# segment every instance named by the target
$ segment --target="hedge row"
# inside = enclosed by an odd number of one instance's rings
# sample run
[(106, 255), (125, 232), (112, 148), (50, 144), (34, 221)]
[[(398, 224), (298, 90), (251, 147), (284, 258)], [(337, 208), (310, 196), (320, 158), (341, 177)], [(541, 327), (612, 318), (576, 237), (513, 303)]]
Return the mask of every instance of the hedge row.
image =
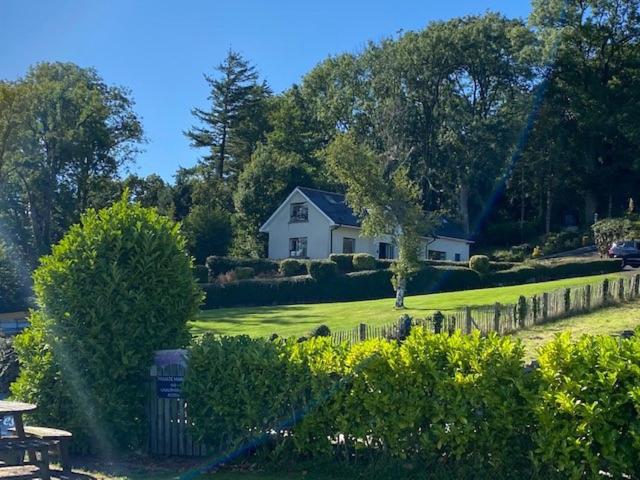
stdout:
[[(212, 278), (240, 267), (252, 267), (257, 274), (275, 274), (279, 272), (285, 276), (292, 276), (287, 273), (288, 269), (282, 264), (291, 263), (303, 266), (307, 263), (315, 260), (295, 259), (285, 259), (280, 261), (264, 259), (255, 259), (214, 256), (207, 257), (206, 265)], [(379, 260), (368, 254), (331, 254), (328, 259), (336, 263), (341, 273), (350, 273), (354, 271), (381, 269), (390, 269), (394, 260)], [(450, 266), (454, 267), (467, 266), (466, 262), (430, 260), (424, 260), (420, 263), (426, 266)], [(511, 262), (491, 262), (490, 269), (494, 271), (509, 269), (519, 264)]]
[[(309, 276), (283, 277), (267, 279), (252, 279), (220, 284), (211, 284), (203, 285), (206, 295), (204, 308), (310, 303), (365, 300), (392, 297), (394, 293), (391, 283), (392, 271), (385, 269), (349, 273), (324, 279), (315, 279)], [(621, 264), (619, 260), (604, 259), (583, 261), (575, 263), (558, 262), (550, 263), (542, 262), (499, 271), (494, 271), (482, 276), (476, 272), (464, 267), (426, 266), (415, 274), (409, 281), (407, 290), (409, 294), (421, 294), (520, 284), (571, 277), (610, 273), (620, 270)]]
[(585, 337), (574, 345), (566, 335), (557, 338), (540, 352), (540, 368), (529, 372), (524, 367), (522, 344), (507, 337), (432, 333), (417, 327), (403, 343), (377, 339), (353, 345), (334, 345), (329, 338), (315, 338), (301, 343), (233, 337), (206, 336), (193, 345), (183, 391), (188, 402), (193, 434), (214, 450), (211, 454), (233, 450), (249, 443), (262, 458), (281, 459), (287, 454), (292, 460), (314, 458), (363, 463), (374, 460), (378, 466), (387, 461), (417, 462), (423, 467), (463, 464), (474, 470), (474, 478), (486, 478), (483, 474), (492, 473), (501, 478), (529, 478), (534, 471), (542, 478), (597, 478), (601, 471), (614, 478), (634, 478), (639, 471), (640, 439), (640, 338), (618, 341), (608, 337)]
[(279, 262), (271, 260), (265, 259), (239, 258), (216, 256), (211, 256), (206, 259), (206, 265), (209, 270), (210, 276), (215, 278), (217, 276), (234, 270), (238, 267), (249, 267), (253, 268), (256, 274), (273, 273), (277, 273), (279, 269)]

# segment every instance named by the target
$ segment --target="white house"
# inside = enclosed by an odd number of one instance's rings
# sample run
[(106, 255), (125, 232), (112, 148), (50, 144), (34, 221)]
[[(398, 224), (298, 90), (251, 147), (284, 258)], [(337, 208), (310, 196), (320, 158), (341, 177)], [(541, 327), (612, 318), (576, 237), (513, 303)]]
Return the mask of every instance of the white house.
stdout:
[[(297, 187), (292, 192), (261, 227), (259, 231), (269, 234), (268, 255), (269, 259), (280, 259), (292, 257), (309, 258), (326, 258), (332, 253), (368, 253), (380, 259), (392, 259), (397, 257), (397, 250), (389, 237), (366, 237), (361, 235), (360, 221), (346, 203), (344, 195), (309, 188)], [(436, 231), (434, 237), (423, 237), (422, 258), (438, 260), (468, 261), (471, 241), (454, 225), (445, 221)]]

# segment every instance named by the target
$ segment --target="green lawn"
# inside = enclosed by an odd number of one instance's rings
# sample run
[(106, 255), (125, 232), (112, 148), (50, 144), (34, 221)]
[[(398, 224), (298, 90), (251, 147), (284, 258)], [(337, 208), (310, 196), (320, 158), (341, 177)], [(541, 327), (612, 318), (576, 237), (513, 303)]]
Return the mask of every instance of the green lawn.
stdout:
[(333, 331), (350, 329), (361, 323), (380, 325), (396, 321), (402, 312), (417, 317), (426, 317), (429, 313), (439, 310), (443, 311), (459, 309), (466, 306), (490, 305), (496, 302), (505, 303), (515, 303), (520, 295), (530, 296), (563, 288), (601, 282), (605, 278), (613, 278), (627, 273), (620, 273), (565, 279), (556, 281), (506, 287), (482, 289), (425, 295), (409, 296), (405, 302), (407, 309), (402, 311), (393, 309), (393, 299), (386, 299), (350, 302), (217, 309), (202, 311), (195, 321), (189, 323), (195, 333), (206, 331), (228, 335), (247, 334), (253, 336), (268, 336), (274, 332), (282, 336), (304, 335), (315, 326), (325, 324)]
[(521, 339), (525, 345), (527, 361), (536, 358), (539, 347), (551, 340), (557, 334), (569, 330), (576, 339), (583, 334), (591, 334), (595, 335), (606, 334), (617, 334), (625, 330), (633, 330), (640, 326), (640, 302), (633, 303), (607, 308), (590, 313), (540, 325), (515, 333), (513, 337)]

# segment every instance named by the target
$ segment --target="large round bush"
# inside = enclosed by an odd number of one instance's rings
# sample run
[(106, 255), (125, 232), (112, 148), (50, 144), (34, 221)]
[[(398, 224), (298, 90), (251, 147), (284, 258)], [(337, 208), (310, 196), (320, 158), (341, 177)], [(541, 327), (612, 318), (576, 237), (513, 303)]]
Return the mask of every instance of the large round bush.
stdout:
[[(101, 440), (98, 446), (135, 447), (140, 445), (144, 429), (145, 400), (148, 394), (147, 379), (155, 350), (184, 347), (190, 336), (185, 322), (195, 315), (202, 296), (191, 272), (192, 262), (185, 249), (185, 240), (176, 224), (153, 210), (123, 200), (100, 212), (90, 211), (83, 216), (80, 224), (73, 226), (49, 256), (44, 257), (34, 275), (34, 289), (39, 310), (33, 331), (27, 330), (16, 346), (23, 367), (21, 376), (12, 389), (17, 398), (38, 403), (40, 420), (50, 425), (59, 425), (62, 420), (77, 429), (73, 434)], [(36, 371), (43, 358), (37, 352), (52, 352), (45, 374), (56, 378), (36, 378), (28, 372)], [(61, 415), (59, 402), (67, 402)]]
[(488, 257), (484, 255), (475, 255), (470, 258), (469, 263), (469, 268), (481, 274), (485, 274), (489, 273), (490, 269), (490, 262)]

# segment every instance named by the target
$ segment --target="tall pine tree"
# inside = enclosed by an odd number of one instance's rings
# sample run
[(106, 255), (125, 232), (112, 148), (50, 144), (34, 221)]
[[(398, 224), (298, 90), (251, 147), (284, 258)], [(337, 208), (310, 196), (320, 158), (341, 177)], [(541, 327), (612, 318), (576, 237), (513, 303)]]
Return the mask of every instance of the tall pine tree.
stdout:
[(191, 112), (199, 122), (200, 126), (194, 126), (185, 133), (195, 148), (209, 148), (209, 153), (203, 157), (203, 162), (211, 166), (217, 177), (221, 179), (236, 177), (266, 131), (266, 98), (270, 95), (270, 91), (265, 83), (259, 83), (257, 70), (237, 52), (229, 50), (227, 57), (215, 70), (220, 74), (216, 76), (204, 75), (211, 90), (208, 98), (211, 102), (211, 107), (208, 111), (195, 107)]

